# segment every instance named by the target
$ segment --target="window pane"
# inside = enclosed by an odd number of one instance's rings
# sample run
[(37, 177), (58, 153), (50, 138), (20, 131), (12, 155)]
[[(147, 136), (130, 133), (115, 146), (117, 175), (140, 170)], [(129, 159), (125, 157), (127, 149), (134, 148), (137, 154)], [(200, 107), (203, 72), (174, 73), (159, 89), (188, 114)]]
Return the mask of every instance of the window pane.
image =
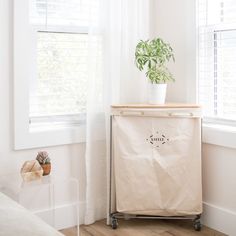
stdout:
[(88, 80), (88, 68), (87, 64), (88, 58), (88, 34), (69, 33), (38, 32), (37, 49), (37, 80), (32, 82), (31, 87), (30, 112), (30, 116), (46, 116), (72, 114), (80, 113), (85, 111)]
[(204, 40), (200, 42), (203, 49), (199, 53), (199, 99), (200, 103), (203, 104), (204, 116), (211, 117), (221, 118), (225, 119), (236, 120), (236, 69), (235, 65), (236, 61), (236, 30), (223, 30), (219, 31), (208, 32)]
[(218, 93), (217, 116), (228, 119), (236, 119), (236, 65), (235, 67), (236, 59), (236, 30), (227, 30), (221, 31), (216, 33), (216, 49), (217, 67), (216, 74), (217, 72)]
[(29, 3), (30, 13), (29, 18), (30, 16), (30, 23), (33, 25), (39, 25), (47, 27), (48, 26), (80, 26), (88, 27), (89, 23), (95, 24), (98, 20), (98, 15), (99, 1), (93, 0), (35, 0), (30, 0)]

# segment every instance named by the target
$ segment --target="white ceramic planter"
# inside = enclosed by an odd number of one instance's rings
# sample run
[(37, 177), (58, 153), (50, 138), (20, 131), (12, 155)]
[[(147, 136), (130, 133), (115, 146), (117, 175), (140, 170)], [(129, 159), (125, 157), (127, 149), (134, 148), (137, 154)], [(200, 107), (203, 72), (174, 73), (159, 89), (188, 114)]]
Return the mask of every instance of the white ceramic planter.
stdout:
[(165, 102), (166, 94), (167, 84), (155, 84), (149, 83), (149, 89), (148, 93), (149, 97), (149, 103), (152, 104), (164, 104)]

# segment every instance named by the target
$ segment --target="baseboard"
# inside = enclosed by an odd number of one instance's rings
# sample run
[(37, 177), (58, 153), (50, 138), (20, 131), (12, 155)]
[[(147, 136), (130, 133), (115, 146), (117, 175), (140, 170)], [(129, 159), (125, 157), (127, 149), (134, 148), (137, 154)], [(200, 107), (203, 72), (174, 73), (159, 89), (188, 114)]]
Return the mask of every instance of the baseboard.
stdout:
[(204, 209), (202, 217), (203, 224), (207, 226), (223, 233), (230, 236), (235, 236), (236, 234), (236, 212), (231, 211), (227, 209), (226, 209), (204, 202), (203, 207)]
[(74, 203), (70, 203), (58, 206), (57, 206), (53, 209), (46, 209), (35, 211), (34, 213), (46, 222), (58, 230), (68, 228), (75, 226), (79, 223), (79, 224), (83, 224), (84, 222), (85, 202), (79, 202), (79, 220), (78, 222), (76, 204)]
[[(203, 212), (202, 219), (203, 224), (207, 226), (223, 233), (230, 236), (236, 236), (236, 229), (235, 225), (236, 219), (236, 212), (231, 211), (227, 209), (222, 208), (209, 203), (204, 202), (203, 206), (204, 210)], [(34, 213), (45, 221), (53, 226), (57, 229), (62, 229), (72, 227), (77, 225), (77, 218), (75, 210), (76, 209), (75, 204), (72, 203), (63, 205), (56, 206), (54, 210), (48, 209), (37, 211)], [(79, 204), (79, 224), (84, 224), (85, 202), (81, 201)]]

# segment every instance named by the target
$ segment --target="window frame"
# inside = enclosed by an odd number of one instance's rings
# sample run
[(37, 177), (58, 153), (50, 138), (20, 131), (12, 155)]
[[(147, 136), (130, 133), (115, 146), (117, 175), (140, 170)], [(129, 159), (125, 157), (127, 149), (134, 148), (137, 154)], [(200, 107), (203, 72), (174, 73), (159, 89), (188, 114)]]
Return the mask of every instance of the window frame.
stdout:
[[(86, 136), (86, 126), (85, 122), (77, 123), (70, 123), (58, 124), (54, 126), (42, 126), (38, 125), (38, 127), (30, 130), (29, 117), (29, 105), (30, 83), (30, 79), (35, 79), (36, 63), (35, 57), (36, 45), (36, 33), (41, 30), (46, 30), (39, 27), (30, 27), (29, 20), (29, 7), (28, 0), (18, 1), (19, 0), (14, 0), (13, 13), (14, 18), (13, 21), (13, 46), (14, 50), (13, 54), (14, 86), (14, 96), (13, 100), (14, 104), (14, 149), (17, 150), (51, 146), (85, 142)], [(64, 28), (55, 26), (47, 29), (49, 31), (69, 32), (76, 30), (73, 28)], [(88, 33), (88, 29), (81, 26), (80, 31)]]
[[(213, 49), (214, 52), (213, 51), (212, 57), (214, 61), (214, 65), (213, 66), (215, 65), (216, 54), (214, 54), (218, 52), (214, 51), (217, 50), (217, 45), (215, 45), (215, 36), (216, 34), (221, 32), (226, 31), (236, 30), (236, 24), (234, 23), (229, 24), (228, 22), (227, 24), (221, 23), (223, 24), (219, 24), (207, 26), (201, 26), (197, 25), (197, 44), (196, 49), (197, 47), (197, 54), (196, 52), (197, 58), (197, 79), (198, 81), (197, 96), (199, 102), (199, 89), (200, 91), (199, 85), (200, 77), (198, 73), (199, 71), (199, 55), (200, 47), (199, 36), (200, 28), (208, 29), (207, 30), (209, 35), (211, 35), (213, 48), (208, 49), (211, 50)], [(222, 124), (222, 120), (224, 120), (223, 124), (228, 126), (235, 127), (236, 127), (236, 122), (234, 122), (235, 120), (227, 119), (223, 117), (207, 116), (208, 117), (203, 117), (203, 122), (207, 124), (211, 124), (209, 123), (221, 125)], [(198, 11), (199, 0), (197, 2), (196, 10)], [(198, 21), (199, 15), (198, 17), (199, 12), (197, 12), (197, 23)], [(214, 67), (214, 74), (216, 72)], [(215, 104), (213, 108), (215, 109)]]
[[(202, 142), (208, 144), (220, 146), (228, 148), (236, 148), (236, 121), (234, 120), (225, 119), (214, 117), (203, 117), (202, 120)], [(197, 0), (196, 3), (196, 43), (195, 47), (196, 53), (196, 79), (197, 79), (195, 84), (196, 86), (196, 101), (199, 102), (199, 79), (200, 81), (199, 72), (199, 54), (200, 46), (199, 37), (200, 27), (197, 22), (199, 22), (199, 1), (201, 0)], [(220, 31), (223, 29), (230, 29), (235, 28), (236, 30), (236, 24), (227, 24), (227, 27), (225, 24), (223, 28), (222, 29), (222, 25), (208, 26), (207, 28), (211, 33), (213, 36), (215, 31)]]

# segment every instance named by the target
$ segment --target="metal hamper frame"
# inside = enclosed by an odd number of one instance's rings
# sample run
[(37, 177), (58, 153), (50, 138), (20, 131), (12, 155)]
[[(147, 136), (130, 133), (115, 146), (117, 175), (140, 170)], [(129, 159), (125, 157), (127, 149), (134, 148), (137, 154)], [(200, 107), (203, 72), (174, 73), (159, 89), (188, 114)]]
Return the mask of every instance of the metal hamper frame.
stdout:
[[(109, 184), (108, 201), (108, 206), (107, 225), (111, 225), (112, 229), (117, 229), (118, 225), (118, 219), (127, 219), (125, 220), (132, 219), (162, 219), (171, 220), (175, 219), (184, 220), (188, 219), (193, 221), (193, 226), (196, 231), (200, 231), (202, 227), (201, 220), (200, 222), (201, 214), (197, 215), (181, 216), (156, 216), (140, 215), (126, 214), (118, 212), (113, 212), (112, 209), (112, 195), (113, 167), (113, 136), (112, 129), (113, 119), (114, 115), (110, 115), (110, 146), (109, 167)], [(202, 126), (202, 120), (201, 118), (200, 122), (201, 128)]]

